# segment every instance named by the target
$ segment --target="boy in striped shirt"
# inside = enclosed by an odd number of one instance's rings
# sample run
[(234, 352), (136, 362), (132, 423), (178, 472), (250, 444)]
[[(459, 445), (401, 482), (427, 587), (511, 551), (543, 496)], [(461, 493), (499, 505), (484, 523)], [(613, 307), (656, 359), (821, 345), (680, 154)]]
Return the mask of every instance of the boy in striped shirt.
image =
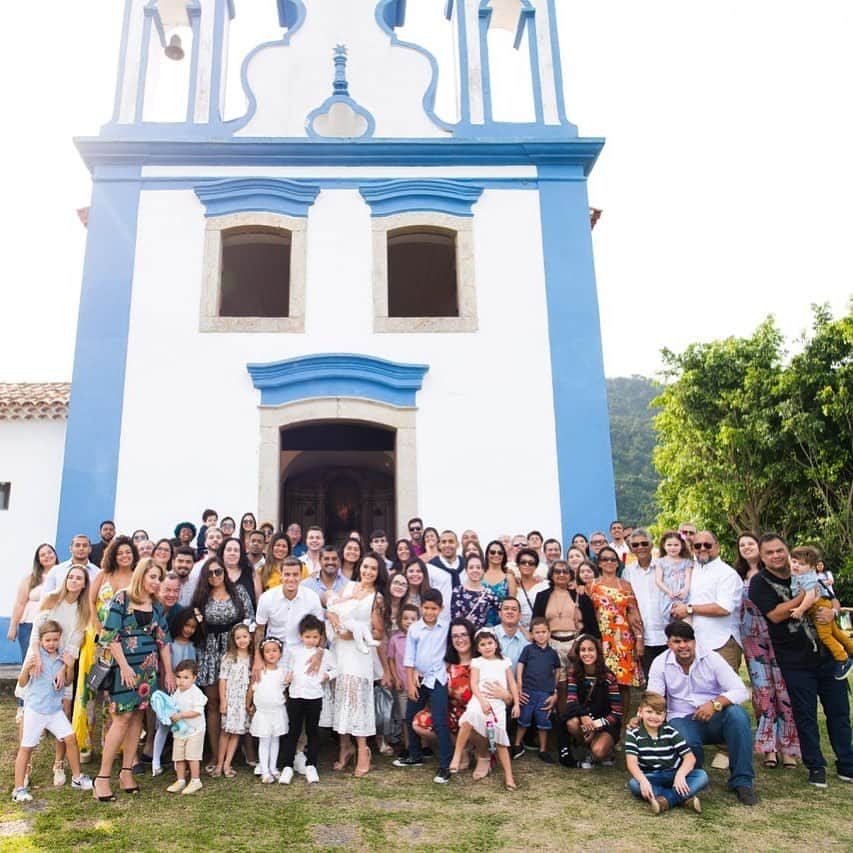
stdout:
[(697, 794), (708, 785), (708, 776), (702, 769), (695, 769), (695, 757), (680, 733), (666, 722), (666, 700), (662, 695), (647, 690), (642, 696), (637, 714), (637, 726), (627, 729), (624, 749), (627, 768), (632, 777), (628, 784), (632, 794), (649, 802), (652, 812), (658, 814), (679, 804), (701, 814), (701, 805)]

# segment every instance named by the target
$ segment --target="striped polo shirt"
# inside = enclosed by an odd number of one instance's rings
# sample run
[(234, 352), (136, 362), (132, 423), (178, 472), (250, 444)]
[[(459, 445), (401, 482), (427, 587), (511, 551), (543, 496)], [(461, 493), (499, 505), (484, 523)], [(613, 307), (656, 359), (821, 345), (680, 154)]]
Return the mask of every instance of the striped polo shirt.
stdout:
[(673, 727), (666, 723), (662, 724), (656, 738), (650, 736), (641, 722), (636, 728), (629, 728), (626, 733), (624, 751), (626, 755), (633, 755), (637, 757), (640, 770), (645, 773), (657, 771), (674, 770), (680, 765), (684, 757), (690, 750), (683, 738)]

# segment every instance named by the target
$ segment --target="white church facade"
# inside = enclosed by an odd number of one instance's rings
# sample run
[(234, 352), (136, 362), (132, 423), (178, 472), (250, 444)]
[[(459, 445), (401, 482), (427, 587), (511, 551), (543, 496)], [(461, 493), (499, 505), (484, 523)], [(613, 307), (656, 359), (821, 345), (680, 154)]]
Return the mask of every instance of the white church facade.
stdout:
[[(455, 67), (443, 68), (426, 48), (398, 37), (406, 0), (276, 0), (282, 37), (259, 45), (242, 62), (241, 77), (248, 110), (239, 119), (223, 119), (229, 26), (240, 12), (239, 0), (126, 0), (114, 114), (97, 137), (76, 140), (93, 182), (58, 517), (57, 546), (63, 555), (74, 532), (95, 533), (102, 518), (165, 535), (180, 518), (197, 519), (205, 505), (236, 517), (250, 509), (262, 520), (399, 533), (414, 514), (437, 526), (470, 527), (489, 535), (536, 527), (565, 539), (604, 526), (616, 515), (586, 181), (604, 141), (580, 137), (566, 117), (554, 0), (449, 0), (444, 11), (456, 45)], [(508, 28), (529, 64), (534, 114), (531, 122), (501, 122), (491, 94), (489, 29)], [(153, 122), (147, 110), (159, 66), (175, 59), (190, 65), (183, 121)], [(438, 75), (455, 75), (457, 114), (450, 121), (435, 112)]]

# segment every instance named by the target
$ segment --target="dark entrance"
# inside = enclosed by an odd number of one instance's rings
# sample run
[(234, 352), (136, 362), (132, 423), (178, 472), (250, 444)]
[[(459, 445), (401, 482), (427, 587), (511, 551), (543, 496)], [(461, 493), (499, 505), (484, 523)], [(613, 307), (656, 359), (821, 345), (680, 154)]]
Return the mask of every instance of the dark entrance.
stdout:
[(366, 538), (374, 528), (385, 529), (391, 538), (395, 529), (395, 485), (394, 481), (395, 431), (361, 423), (320, 422), (289, 427), (281, 430), (282, 486), (282, 527), (296, 521), (304, 528), (316, 524), (324, 529), (326, 541), (337, 545), (344, 541), (350, 531), (357, 530)]

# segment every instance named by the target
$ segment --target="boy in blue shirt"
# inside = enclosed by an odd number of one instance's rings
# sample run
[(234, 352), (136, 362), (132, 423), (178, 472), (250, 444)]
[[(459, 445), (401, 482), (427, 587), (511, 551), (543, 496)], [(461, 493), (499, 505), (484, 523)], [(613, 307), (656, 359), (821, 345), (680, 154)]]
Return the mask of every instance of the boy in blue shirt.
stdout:
[(45, 728), (65, 743), (68, 761), (73, 773), (72, 788), (79, 790), (92, 790), (92, 780), (87, 776), (82, 774), (76, 738), (70, 723), (61, 708), (66, 679), (58, 677), (66, 665), (59, 653), (63, 629), (56, 621), (48, 620), (39, 627), (39, 643), (38, 654), (32, 654), (27, 659), (18, 680), (18, 685), (26, 690), (25, 695), (21, 743), (15, 763), (15, 788), (12, 795), (12, 801), (20, 803), (28, 802), (33, 799), (26, 786), (25, 779), (33, 750), (37, 745)]

